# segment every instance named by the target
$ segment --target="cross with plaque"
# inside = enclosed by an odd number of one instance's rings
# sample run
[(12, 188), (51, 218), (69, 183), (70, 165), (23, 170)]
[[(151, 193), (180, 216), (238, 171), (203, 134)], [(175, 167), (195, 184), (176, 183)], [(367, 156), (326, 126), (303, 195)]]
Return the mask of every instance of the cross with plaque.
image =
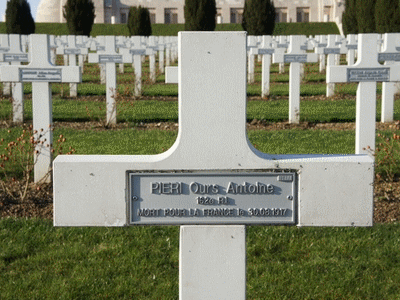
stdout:
[(355, 54), (358, 47), (357, 39), (357, 35), (355, 34), (350, 34), (348, 35), (347, 36), (347, 44), (346, 46), (348, 50), (347, 55), (347, 62), (349, 66), (354, 64), (355, 62)]
[[(7, 34), (0, 34), (0, 53), (6, 53), (10, 50), (9, 43), (9, 39)], [(7, 82), (3, 83), (3, 94), (4, 96), (8, 96), (11, 95), (11, 83), (5, 83)]]
[(372, 154), (369, 149), (375, 150), (376, 94), (376, 82), (387, 82), (400, 81), (400, 67), (396, 65), (381, 65), (378, 61), (377, 42), (378, 34), (358, 34), (358, 51), (359, 51), (357, 63), (351, 66), (328, 66), (327, 75), (327, 82), (358, 82), (356, 101), (356, 154)]
[(246, 32), (178, 32), (179, 68), (179, 130), (176, 142), (168, 151), (155, 155), (59, 155), (54, 162), (54, 226), (97, 226), (180, 225), (180, 248), (179, 293), (180, 299), (245, 299), (246, 281), (245, 225), (350, 226), (372, 226), (373, 210), (373, 159), (367, 155), (273, 155), (260, 152), (253, 147), (248, 140), (246, 130)]
[(322, 49), (326, 47), (327, 47), (327, 36), (325, 35), (318, 35), (320, 36), (316, 36), (315, 49), (315, 53), (318, 53), (319, 55), (319, 72), (322, 73), (326, 68), (326, 57)]
[(271, 44), (272, 44), (272, 38), (273, 37), (264, 35), (263, 37), (262, 35), (262, 41), (260, 47), (256, 48), (251, 48), (250, 53), (251, 54), (258, 55), (262, 57), (262, 76), (261, 97), (265, 97), (269, 96), (270, 92), (270, 71), (271, 59), (272, 55), (275, 51)]
[[(335, 60), (336, 55), (344, 54), (347, 53), (347, 48), (345, 47), (345, 43), (343, 43), (339, 45), (336, 44), (336, 41), (337, 35), (328, 35), (327, 40), (327, 46), (323, 48), (319, 48), (317, 53), (321, 53), (322, 54), (327, 55), (327, 67), (331, 66), (336, 65)], [(329, 82), (331, 83), (327, 83), (326, 96), (326, 97), (330, 97), (334, 95), (335, 87), (335, 83)]]
[[(67, 44), (57, 48), (57, 52), (56, 53), (60, 55), (68, 55), (68, 58), (69, 66), (75, 66), (77, 65), (76, 60), (77, 55), (80, 56), (84, 55), (88, 55), (88, 48), (82, 48), (77, 46), (76, 43), (76, 36), (70, 34), (67, 38)], [(70, 97), (77, 97), (77, 84), (75, 83), (70, 83)]]
[[(99, 54), (103, 54), (105, 50), (105, 36), (98, 36), (95, 38), (91, 39), (91, 45), (90, 49), (91, 51), (95, 51)], [(106, 84), (106, 74), (105, 65), (104, 63), (100, 63), (99, 65), (100, 71), (100, 83), (102, 84)]]
[(42, 180), (50, 182), (49, 170), (51, 169), (52, 155), (52, 96), (50, 83), (55, 82), (65, 82), (69, 83), (74, 82), (81, 82), (81, 74), (80, 67), (67, 67), (55, 66), (50, 63), (49, 35), (33, 34), (30, 37), (29, 51), (31, 58), (30, 64), (26, 65), (14, 65), (1, 67), (2, 82), (32, 82), (32, 101), (34, 138), (37, 143), (34, 171), (34, 181), (38, 182)]
[(140, 96), (142, 92), (142, 58), (146, 53), (146, 48), (142, 46), (141, 41), (141, 37), (139, 36), (134, 36), (132, 37), (131, 37), (129, 42), (130, 46), (128, 48), (124, 48), (120, 49), (120, 53), (124, 55), (131, 55), (133, 58), (133, 63), (132, 65), (134, 69), (135, 74), (135, 78), (134, 95), (136, 96)]
[(105, 51), (101, 53), (89, 53), (89, 58), (88, 56), (89, 63), (94, 63), (105, 64), (106, 82), (106, 124), (116, 124), (117, 122), (116, 98), (117, 92), (116, 67), (116, 63), (132, 63), (132, 55), (125, 55), (117, 53), (116, 50), (115, 36), (105, 36)]
[[(278, 40), (276, 46), (275, 53), (278, 54), (284, 54), (286, 51), (289, 45), (289, 44), (287, 41), (287, 37), (285, 36), (278, 36), (277, 39)], [(279, 64), (279, 74), (283, 74), (285, 71), (285, 64), (286, 63), (282, 62), (280, 63)]]
[[(23, 62), (29, 62), (29, 54), (22, 50), (21, 43), (21, 36), (17, 34), (9, 34), (9, 51), (0, 54), (0, 62), (4, 62), (9, 63), (12, 65), (19, 65)], [(24, 104), (23, 97), (24, 96), (23, 83), (21, 82), (13, 82), (12, 85), (13, 112), (13, 123), (23, 123)]]
[(254, 83), (255, 79), (255, 51), (253, 51), (251, 50), (257, 48), (257, 37), (255, 36), (249, 36), (247, 37), (248, 59), (248, 82), (249, 84)]
[[(387, 65), (393, 65), (400, 61), (400, 52), (398, 51), (396, 46), (398, 45), (400, 38), (400, 34), (396, 33), (387, 33), (383, 35), (383, 51), (378, 53), (378, 61), (383, 62)], [(382, 82), (382, 102), (381, 121), (382, 123), (389, 122), (393, 122), (394, 104), (395, 82)]]
[(301, 46), (305, 44), (306, 40), (306, 36), (296, 35), (292, 35), (290, 38), (290, 42), (288, 52), (284, 54), (278, 53), (273, 53), (273, 63), (290, 63), (289, 82), (289, 123), (300, 123), (300, 69), (302, 63), (313, 62), (318, 62), (318, 55), (315, 53), (306, 53), (305, 50), (301, 49)]

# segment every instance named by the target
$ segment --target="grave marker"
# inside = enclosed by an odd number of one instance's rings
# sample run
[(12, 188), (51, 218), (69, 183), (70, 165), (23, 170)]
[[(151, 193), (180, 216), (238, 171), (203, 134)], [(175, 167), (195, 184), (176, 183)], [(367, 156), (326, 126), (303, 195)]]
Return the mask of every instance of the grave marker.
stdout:
[[(373, 214), (373, 159), (367, 155), (272, 155), (259, 152), (249, 142), (246, 135), (246, 32), (179, 32), (179, 129), (177, 141), (168, 151), (157, 155), (86, 155), (58, 156), (54, 162), (54, 226), (122, 226), (145, 223), (158, 224), (181, 224), (180, 245), (180, 299), (244, 299), (246, 290), (245, 224), (275, 224), (279, 219), (284, 223), (301, 226), (371, 226)], [(245, 208), (243, 214), (236, 208)], [(211, 203), (211, 198), (219, 201)]]
[(314, 53), (307, 53), (300, 47), (305, 44), (306, 38), (305, 36), (295, 35), (297, 36), (292, 35), (290, 38), (290, 43), (288, 51), (286, 54), (276, 53), (273, 56), (273, 62), (284, 63), (290, 63), (289, 82), (289, 123), (300, 123), (300, 68), (301, 63), (312, 62), (318, 62), (318, 55)]
[[(60, 55), (68, 55), (68, 58), (69, 66), (76, 66), (76, 56), (88, 55), (88, 48), (84, 48), (76, 46), (76, 36), (72, 35), (67, 36), (67, 44), (64, 45), (57, 48), (56, 53)], [(70, 97), (77, 97), (77, 84), (75, 83), (70, 83)]]
[(275, 51), (271, 44), (272, 42), (272, 38), (273, 37), (264, 35), (263, 37), (262, 35), (262, 41), (260, 47), (251, 49), (250, 52), (256, 55), (262, 56), (262, 78), (261, 97), (267, 97), (270, 93), (270, 71), (271, 59), (272, 55)]
[[(345, 44), (336, 43), (337, 35), (328, 35), (327, 40), (327, 46), (324, 48), (320, 48), (319, 47), (318, 52), (322, 52), (322, 54), (327, 55), (327, 67), (332, 66), (336, 64), (336, 56), (347, 52), (347, 49), (345, 48)], [(327, 83), (326, 93), (326, 97), (330, 97), (334, 95), (335, 89), (335, 83), (329, 82), (331, 83)]]
[[(29, 62), (29, 54), (23, 51), (21, 45), (21, 36), (16, 34), (9, 34), (9, 51), (0, 54), (0, 62), (4, 62), (9, 63), (12, 65), (19, 65), (23, 62)], [(23, 123), (24, 104), (23, 97), (24, 94), (23, 85), (21, 82), (13, 82), (12, 85), (13, 112), (13, 123)]]
[[(393, 65), (400, 61), (400, 52), (396, 50), (396, 45), (398, 45), (400, 37), (400, 34), (396, 33), (387, 33), (383, 35), (384, 43), (382, 52), (378, 53), (378, 61), (385, 62), (385, 65)], [(382, 98), (381, 121), (382, 123), (389, 122), (393, 122), (394, 106), (395, 82), (382, 82)]]
[(1, 66), (2, 82), (32, 82), (33, 127), (35, 140), (38, 142), (36, 149), (39, 153), (36, 158), (36, 162), (34, 168), (34, 181), (37, 182), (43, 179), (49, 182), (51, 178), (47, 176), (51, 167), (52, 155), (51, 151), (52, 139), (52, 100), (51, 87), (49, 83), (56, 82), (81, 82), (81, 73), (79, 67), (65, 67), (55, 66), (50, 63), (49, 35), (33, 34), (30, 37), (30, 52), (31, 60), (30, 64), (22, 66)]
[(376, 82), (391, 82), (400, 80), (400, 70), (399, 66), (393, 65), (388, 65), (382, 66), (378, 61), (377, 42), (378, 34), (358, 34), (358, 59), (357, 63), (351, 66), (328, 66), (327, 75), (327, 82), (358, 82), (356, 110), (356, 154), (372, 154), (369, 148), (375, 151), (375, 133), (376, 111)]
[(135, 36), (131, 37), (130, 42), (131, 43), (130, 48), (125, 49), (121, 49), (121, 53), (124, 55), (131, 55), (133, 58), (133, 66), (135, 74), (135, 83), (134, 92), (135, 96), (140, 96), (142, 91), (142, 59), (141, 59), (146, 53), (146, 48), (142, 46), (141, 41), (141, 37), (139, 36)]
[[(6, 53), (10, 50), (9, 45), (8, 35), (6, 34), (0, 34), (0, 53)], [(11, 95), (11, 83), (3, 83), (3, 95), (7, 96)]]
[(88, 56), (89, 63), (94, 63), (105, 64), (106, 82), (106, 120), (107, 124), (116, 124), (117, 122), (116, 98), (117, 92), (116, 69), (116, 63), (132, 63), (132, 56), (125, 54), (120, 54), (116, 52), (115, 36), (105, 36), (105, 51), (101, 53), (89, 53), (89, 58)]
[(348, 50), (347, 55), (347, 61), (349, 66), (354, 64), (355, 62), (355, 53), (358, 47), (357, 40), (357, 35), (355, 34), (349, 34), (347, 37), (347, 44), (346, 46)]

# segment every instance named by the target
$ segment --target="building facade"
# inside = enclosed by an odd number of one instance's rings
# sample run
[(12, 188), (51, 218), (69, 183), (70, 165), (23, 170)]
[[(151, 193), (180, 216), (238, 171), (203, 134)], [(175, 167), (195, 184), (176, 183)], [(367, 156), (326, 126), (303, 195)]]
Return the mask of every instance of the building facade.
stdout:
[[(126, 23), (128, 19), (129, 9), (132, 6), (140, 6), (149, 8), (152, 23), (161, 23), (165, 24), (184, 23), (184, 0), (94, 0), (96, 14), (95, 23)], [(344, 0), (274, 0), (274, 4), (276, 9), (276, 22), (336, 22), (341, 30), (342, 16), (344, 9)], [(217, 23), (241, 23), (243, 14), (244, 0), (216, 0), (217, 8)], [(36, 20), (38, 22), (66, 22), (63, 17), (62, 8), (65, 4), (67, 0), (41, 0), (38, 9)]]

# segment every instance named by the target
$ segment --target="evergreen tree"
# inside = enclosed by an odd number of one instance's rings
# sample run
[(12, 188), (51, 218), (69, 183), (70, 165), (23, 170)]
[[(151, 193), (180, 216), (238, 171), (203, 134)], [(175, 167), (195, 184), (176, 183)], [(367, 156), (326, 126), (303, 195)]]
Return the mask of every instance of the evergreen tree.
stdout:
[(68, 29), (70, 35), (83, 35), (90, 36), (95, 17), (95, 11), (94, 4), (92, 0), (68, 0), (63, 8), (63, 15), (66, 20), (67, 25)]
[(361, 33), (372, 33), (376, 32), (375, 21), (375, 8), (376, 0), (356, 0), (356, 12), (358, 28), (358, 32)]
[(400, 32), (400, 5), (398, 0), (377, 0), (376, 3), (375, 12), (376, 32), (381, 33)]
[(272, 35), (275, 25), (275, 8), (273, 2), (270, 0), (246, 0), (245, 2), (244, 9), (242, 25), (243, 29), (248, 32), (249, 35)]
[(151, 23), (149, 10), (146, 8), (141, 6), (137, 7), (136, 6), (130, 8), (127, 26), (131, 35), (146, 36), (150, 36), (152, 33)]
[(215, 0), (185, 0), (184, 12), (185, 22), (185, 31), (214, 31), (216, 24), (216, 4)]
[(27, 0), (10, 0), (7, 2), (6, 13), (6, 29), (8, 34), (31, 34), (35, 32), (35, 23), (31, 14), (30, 6)]
[(346, 0), (345, 5), (345, 11), (344, 11), (342, 16), (343, 30), (345, 35), (350, 34), (357, 34), (358, 32), (358, 28), (356, 12), (356, 0)]

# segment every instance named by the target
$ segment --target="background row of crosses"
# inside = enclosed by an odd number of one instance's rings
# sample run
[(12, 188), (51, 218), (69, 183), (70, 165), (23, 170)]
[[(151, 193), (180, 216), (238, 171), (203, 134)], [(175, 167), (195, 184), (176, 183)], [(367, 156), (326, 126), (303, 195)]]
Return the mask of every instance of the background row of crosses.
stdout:
[[(344, 53), (344, 46), (337, 45), (334, 36), (328, 36), (326, 48), (324, 43), (317, 45), (316, 53), (306, 53), (309, 47), (306, 36), (291, 36), (287, 53), (273, 48), (271, 37), (264, 35), (262, 45), (252, 54), (260, 54), (264, 56), (266, 66), (270, 61), (271, 54), (275, 63), (290, 63), (289, 104), (289, 119), (298, 118), (300, 103), (300, 67), (302, 63), (311, 62), (317, 62), (319, 53), (328, 54), (327, 84), (332, 84), (336, 82), (360, 82), (357, 93), (356, 140), (356, 154), (371, 153), (367, 148), (374, 148), (375, 142), (375, 133), (376, 81), (382, 81), (393, 87), (392, 82), (400, 81), (399, 67), (394, 64), (381, 65), (378, 60), (400, 60), (393, 35), (388, 34), (384, 35), (384, 50), (378, 55), (377, 47), (378, 35), (374, 34), (362, 34), (358, 36), (359, 50), (359, 57), (357, 63), (351, 66), (335, 66), (329, 63), (330, 56), (340, 53)], [(22, 51), (20, 39), (18, 35), (10, 35), (9, 51), (0, 55), (3, 61), (12, 60), (12, 66), (2, 66), (2, 81), (18, 83), (14, 86), (15, 98), (20, 100), (14, 102), (15, 111), (23, 109), (23, 92), (22, 83), (31, 81), (33, 85), (33, 100), (34, 130), (46, 129), (46, 133), (39, 136), (48, 144), (52, 145), (52, 137), (51, 130), (47, 130), (52, 124), (52, 114), (51, 91), (49, 83), (54, 82), (68, 82), (72, 84), (81, 82), (81, 69), (74, 65), (61, 67), (51, 64), (50, 37), (46, 35), (31, 35), (30, 50), (28, 54)], [(98, 53), (89, 53), (89, 63), (103, 63), (106, 69), (107, 97), (107, 122), (111, 124), (116, 123), (116, 78), (115, 63), (135, 63), (136, 77), (140, 78), (141, 66), (141, 55), (148, 54), (154, 57), (154, 50), (145, 48), (127, 49), (117, 52), (116, 41), (114, 36), (103, 37), (104, 47), (97, 45)], [(41, 180), (51, 167), (51, 150), (39, 149), (40, 155), (35, 171), (35, 181)], [(61, 47), (58, 53), (75, 56), (79, 50), (79, 54), (88, 54), (87, 50), (78, 47), (74, 37), (69, 37), (67, 47)], [(350, 72), (369, 69), (374, 71), (383, 70), (387, 76), (381, 75), (375, 78), (359, 76), (355, 78), (349, 77)], [(24, 70), (49, 71), (54, 70), (60, 72), (55, 75), (31, 76)], [(20, 66), (21, 62), (31, 61), (29, 65)], [(140, 85), (140, 81), (135, 81), (135, 87)], [(70, 61), (76, 61), (74, 56)], [(138, 38), (137, 45), (141, 44)]]

